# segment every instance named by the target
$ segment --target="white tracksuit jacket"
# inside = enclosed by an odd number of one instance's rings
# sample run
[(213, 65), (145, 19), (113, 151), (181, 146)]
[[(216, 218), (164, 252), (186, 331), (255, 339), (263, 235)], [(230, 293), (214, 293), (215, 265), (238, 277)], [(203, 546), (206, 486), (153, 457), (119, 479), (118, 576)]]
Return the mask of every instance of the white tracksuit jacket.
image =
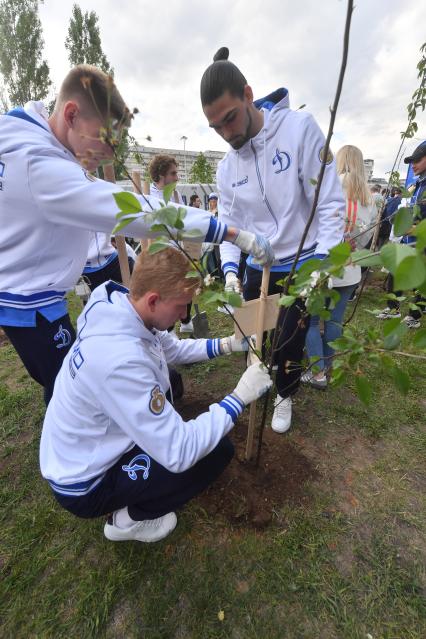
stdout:
[(231, 429), (234, 421), (245, 407), (232, 396), (225, 397), (220, 403), (211, 405), (209, 411), (185, 423), (164, 396), (169, 387), (168, 364), (182, 364), (205, 360), (220, 355), (219, 339), (179, 340), (165, 331), (149, 331), (127, 298), (127, 289), (111, 281), (96, 288), (78, 320), (76, 342), (67, 355), (56, 380), (54, 393), (47, 409), (41, 438), (40, 453), (41, 472), (55, 490), (63, 494), (81, 495), (93, 489), (105, 472), (126, 452), (136, 444), (159, 463), (172, 472), (181, 472), (189, 468), (210, 452)]
[[(217, 168), (217, 183), (220, 195), (219, 204), (219, 220), (228, 224), (236, 224), (268, 238), (274, 250), (276, 261), (271, 270), (289, 270), (311, 211), (315, 188), (310, 179), (317, 180), (321, 164), (320, 155), (325, 143), (324, 137), (313, 117), (305, 111), (290, 111), (287, 89), (280, 89), (254, 104), (264, 112), (264, 125), (260, 132), (239, 150), (230, 149)], [(301, 257), (301, 262), (315, 255), (326, 255), (331, 248), (342, 241), (344, 228), (345, 200), (333, 159), (326, 167), (314, 220), (306, 239)], [(239, 248), (225, 241), (220, 248), (223, 271), (237, 273), (240, 254)], [(248, 264), (256, 268), (249, 257)]]
[[(16, 109), (0, 118), (0, 306), (28, 309), (50, 304), (74, 286), (83, 270), (87, 258), (91, 231), (99, 231), (109, 235), (116, 222), (115, 215), (119, 211), (112, 194), (121, 191), (120, 187), (102, 180), (94, 180), (81, 166), (71, 152), (60, 143), (50, 130), (45, 109), (41, 102), (30, 102), (22, 109)], [(199, 240), (221, 242), (226, 229), (205, 212), (196, 208), (186, 207), (185, 225), (189, 229), (199, 229)], [(122, 233), (135, 237), (151, 237), (148, 227), (141, 218), (125, 228)], [(136, 196), (140, 201), (145, 212), (160, 207), (159, 199), (149, 196)]]

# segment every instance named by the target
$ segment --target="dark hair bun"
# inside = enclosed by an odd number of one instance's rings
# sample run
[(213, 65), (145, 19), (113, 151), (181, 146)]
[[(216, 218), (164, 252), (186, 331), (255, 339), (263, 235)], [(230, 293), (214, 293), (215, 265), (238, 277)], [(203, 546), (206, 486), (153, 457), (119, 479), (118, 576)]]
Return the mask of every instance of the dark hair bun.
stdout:
[(222, 60), (228, 60), (229, 56), (229, 49), (226, 47), (221, 47), (216, 53), (213, 58), (214, 62)]

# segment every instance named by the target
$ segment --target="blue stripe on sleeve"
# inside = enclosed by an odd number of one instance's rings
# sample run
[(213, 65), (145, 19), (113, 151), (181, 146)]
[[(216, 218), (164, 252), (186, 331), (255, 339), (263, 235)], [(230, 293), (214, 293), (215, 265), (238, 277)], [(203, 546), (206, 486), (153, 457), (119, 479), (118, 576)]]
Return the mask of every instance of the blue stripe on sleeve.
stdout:
[(208, 339), (207, 342), (207, 354), (209, 358), (210, 359), (211, 359), (220, 355), (221, 355), (220, 344), (220, 338), (216, 338), (214, 339)]
[(218, 405), (225, 409), (232, 419), (234, 423), (238, 417), (242, 412), (244, 410), (245, 406), (235, 395), (231, 394), (225, 397)]
[(226, 274), (231, 272), (237, 275), (239, 267), (237, 263), (231, 262), (227, 262), (222, 265), (222, 270), (225, 276), (226, 276)]
[(224, 237), (227, 233), (227, 225), (220, 222), (212, 216), (210, 222), (209, 228), (205, 237), (205, 242), (220, 243), (222, 242)]

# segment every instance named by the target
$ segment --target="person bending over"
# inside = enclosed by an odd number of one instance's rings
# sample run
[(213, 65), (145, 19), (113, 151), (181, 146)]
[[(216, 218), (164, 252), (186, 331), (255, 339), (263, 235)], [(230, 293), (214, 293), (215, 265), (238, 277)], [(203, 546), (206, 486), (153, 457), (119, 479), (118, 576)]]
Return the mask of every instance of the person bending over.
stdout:
[(246, 370), (233, 391), (197, 417), (186, 422), (180, 417), (166, 397), (169, 387), (167, 363), (182, 364), (201, 361), (234, 351), (244, 350), (244, 345), (233, 336), (220, 339), (178, 340), (167, 332), (167, 327), (185, 314), (186, 308), (200, 284), (199, 278), (185, 278), (192, 266), (185, 256), (176, 249), (168, 248), (152, 256), (144, 252), (138, 257), (128, 290), (119, 284), (108, 282), (96, 288), (78, 321), (76, 342), (67, 355), (57, 378), (52, 399), (47, 409), (40, 443), (40, 468), (58, 502), (66, 509), (79, 517), (90, 518), (110, 514), (104, 527), (104, 535), (112, 541), (131, 540), (150, 542), (162, 539), (174, 529), (177, 520), (174, 512), (207, 487), (219, 476), (233, 456), (233, 447), (227, 436), (245, 406), (262, 395), (273, 384), (261, 364), (254, 364)]

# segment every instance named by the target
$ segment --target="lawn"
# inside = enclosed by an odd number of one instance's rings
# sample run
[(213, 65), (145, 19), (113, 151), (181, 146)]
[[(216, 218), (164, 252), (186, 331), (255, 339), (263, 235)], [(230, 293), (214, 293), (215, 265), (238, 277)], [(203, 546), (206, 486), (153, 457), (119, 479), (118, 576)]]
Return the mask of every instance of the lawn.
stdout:
[[(343, 387), (321, 391), (302, 387), (295, 401), (293, 427), (287, 436), (268, 433), (269, 446), (273, 437), (285, 438), (285, 443), (311, 472), (299, 477), (297, 499), (290, 499), (295, 480), (283, 468), (280, 507), (274, 507), (269, 523), (258, 528), (246, 519), (231, 518), (208, 498), (196, 500), (178, 515), (178, 526), (168, 539), (150, 546), (136, 542), (113, 544), (102, 536), (103, 521), (81, 521), (58, 507), (38, 471), (38, 444), (44, 413), (41, 389), (28, 377), (9, 343), (0, 345), (0, 411), (1, 533), (0, 637), (36, 638), (214, 639), (424, 639), (426, 635), (426, 528), (425, 487), (426, 429), (426, 368), (422, 362), (400, 357), (400, 365), (409, 375), (413, 386), (406, 397), (399, 394), (386, 374), (371, 372), (374, 402), (367, 408), (356, 397), (353, 378)], [(186, 410), (194, 409), (211, 397), (219, 399), (233, 388), (244, 363), (239, 355), (183, 368), (187, 397)], [(377, 322), (365, 309), (378, 307), (383, 301), (383, 293), (378, 285), (368, 288), (353, 324), (363, 330)], [(232, 328), (229, 319), (211, 309), (207, 312), (214, 335), (227, 335)], [(404, 340), (403, 350), (411, 350), (411, 333)], [(78, 312), (78, 300), (72, 299), (73, 314)]]

